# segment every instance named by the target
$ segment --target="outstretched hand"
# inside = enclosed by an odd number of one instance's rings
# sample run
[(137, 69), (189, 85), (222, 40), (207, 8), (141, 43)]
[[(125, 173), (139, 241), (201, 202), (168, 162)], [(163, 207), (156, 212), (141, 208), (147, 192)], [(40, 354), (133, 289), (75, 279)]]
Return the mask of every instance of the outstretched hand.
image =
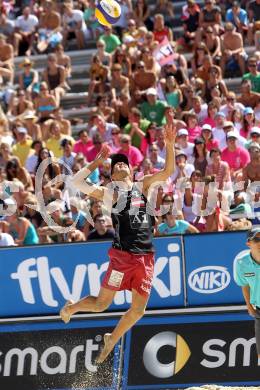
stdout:
[(171, 123), (167, 123), (164, 128), (164, 135), (166, 144), (169, 144), (174, 145), (176, 136), (176, 127), (173, 121)]

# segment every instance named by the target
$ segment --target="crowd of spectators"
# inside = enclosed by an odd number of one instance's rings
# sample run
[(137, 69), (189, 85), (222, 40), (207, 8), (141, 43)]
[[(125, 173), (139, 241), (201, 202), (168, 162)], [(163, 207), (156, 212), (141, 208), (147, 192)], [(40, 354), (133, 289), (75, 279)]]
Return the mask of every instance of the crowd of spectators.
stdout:
[[(114, 27), (101, 26), (95, 18), (95, 0), (62, 1), (58, 0), (0, 0), (0, 245), (27, 245), (41, 243), (94, 240), (113, 237), (112, 221), (104, 203), (83, 194), (77, 196), (66, 186), (68, 177), (96, 158), (104, 144), (110, 146), (111, 154), (119, 152), (127, 155), (136, 181), (163, 168), (165, 161), (164, 127), (168, 115), (174, 114), (177, 134), (175, 149), (176, 169), (173, 175), (154, 189), (155, 235), (162, 235), (248, 229), (254, 224), (259, 224), (260, 203), (260, 0), (242, 1), (225, 0), (183, 1), (181, 15), (177, 14), (174, 1), (120, 0), (122, 16)], [(87, 50), (94, 42), (95, 48), (89, 66), (87, 96), (82, 109), (88, 108), (88, 117), (79, 123), (63, 113), (63, 100), (72, 92), (73, 64), (69, 49)], [(106, 185), (111, 181), (109, 157), (100, 169), (96, 169), (87, 180), (95, 184)], [(39, 53), (45, 55), (44, 70), (36, 67)], [(176, 19), (182, 20), (181, 29), (175, 28)], [(42, 179), (39, 186), (35, 174), (40, 171)], [(42, 169), (42, 162), (48, 158), (50, 163)], [(161, 49), (164, 58), (157, 56)], [(74, 223), (76, 228), (68, 229)]]

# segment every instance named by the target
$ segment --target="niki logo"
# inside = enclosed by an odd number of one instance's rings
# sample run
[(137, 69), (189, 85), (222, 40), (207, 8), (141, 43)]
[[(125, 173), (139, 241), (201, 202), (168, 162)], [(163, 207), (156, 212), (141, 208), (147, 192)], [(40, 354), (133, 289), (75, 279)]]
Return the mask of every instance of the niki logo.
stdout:
[(219, 266), (215, 266), (207, 266), (201, 267), (196, 269), (191, 272), (188, 278), (188, 283), (191, 289), (199, 293), (206, 294), (211, 294), (219, 292), (225, 289), (230, 283), (231, 279), (230, 275), (228, 271), (225, 267)]
[[(174, 332), (170, 331), (166, 331), (157, 334), (150, 339), (147, 343), (144, 349), (143, 358), (143, 362), (146, 369), (152, 376), (159, 378), (170, 378), (181, 370), (186, 364), (190, 357), (191, 353), (189, 347), (183, 337)], [(168, 346), (172, 347), (176, 349), (175, 358), (169, 363), (164, 363), (159, 360), (158, 353), (160, 349)]]

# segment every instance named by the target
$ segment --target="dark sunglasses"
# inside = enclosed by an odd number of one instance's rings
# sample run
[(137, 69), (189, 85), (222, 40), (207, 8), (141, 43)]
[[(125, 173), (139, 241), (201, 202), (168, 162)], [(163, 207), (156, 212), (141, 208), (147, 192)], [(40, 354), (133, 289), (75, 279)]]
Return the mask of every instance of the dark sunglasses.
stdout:
[(257, 243), (260, 242), (260, 237), (255, 237), (252, 239), (248, 241), (252, 241)]

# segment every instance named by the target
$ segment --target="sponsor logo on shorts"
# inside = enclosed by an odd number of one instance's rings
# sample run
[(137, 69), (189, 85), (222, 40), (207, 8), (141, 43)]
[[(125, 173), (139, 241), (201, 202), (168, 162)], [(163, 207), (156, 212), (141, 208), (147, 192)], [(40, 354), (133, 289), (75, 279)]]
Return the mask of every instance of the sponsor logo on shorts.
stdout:
[(119, 288), (121, 285), (124, 275), (124, 273), (114, 270), (112, 270), (111, 274), (108, 281), (108, 285)]

